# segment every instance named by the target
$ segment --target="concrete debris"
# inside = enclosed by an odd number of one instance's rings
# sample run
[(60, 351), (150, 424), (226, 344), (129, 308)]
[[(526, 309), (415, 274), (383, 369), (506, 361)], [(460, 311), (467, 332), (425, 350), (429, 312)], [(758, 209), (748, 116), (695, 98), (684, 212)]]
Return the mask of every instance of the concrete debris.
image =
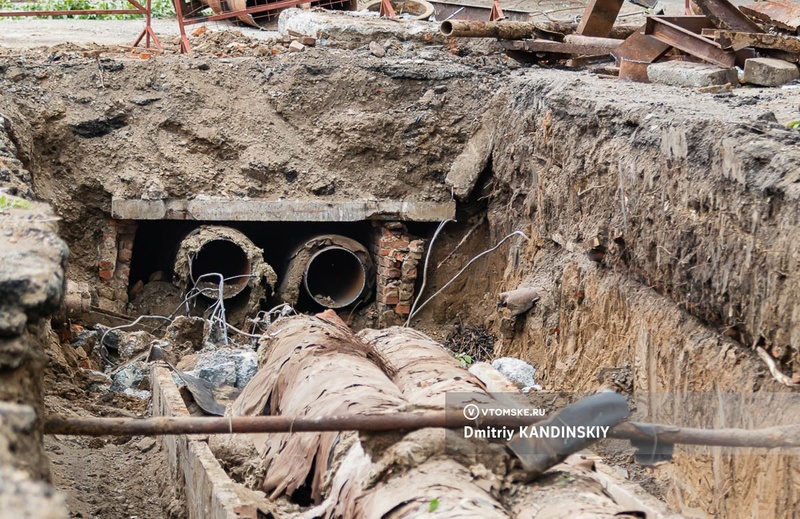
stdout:
[(539, 391), (543, 388), (536, 383), (534, 376), (536, 371), (535, 367), (522, 360), (510, 357), (504, 357), (493, 360), (492, 366), (518, 387), (524, 394), (532, 390)]
[(376, 57), (381, 58), (386, 55), (386, 49), (376, 41), (371, 41), (369, 44), (369, 49), (371, 54)]
[(647, 67), (647, 76), (650, 82), (683, 87), (704, 87), (714, 85), (723, 85), (727, 84), (738, 85), (737, 73), (735, 68), (721, 68), (714, 65), (689, 62), (676, 62), (653, 63)]
[(120, 334), (120, 338), (117, 344), (117, 350), (122, 361), (126, 361), (132, 359), (138, 355), (146, 352), (149, 348), (151, 344), (156, 338), (146, 331), (137, 331), (135, 332)]
[(308, 35), (315, 38), (318, 46), (333, 45), (350, 49), (362, 46), (365, 39), (380, 41), (389, 38), (395, 38), (401, 41), (414, 41), (430, 43), (446, 43), (446, 38), (438, 32), (437, 24), (430, 22), (404, 20), (402, 24), (394, 20), (378, 17), (378, 12), (366, 12), (360, 11), (352, 12), (315, 10), (311, 11), (292, 8), (281, 12), (278, 19), (278, 32), (284, 36), (289, 36), (293, 33)]
[(141, 453), (146, 453), (152, 450), (157, 444), (156, 439), (150, 437), (146, 437), (141, 440), (134, 445)]
[(205, 320), (199, 317), (177, 316), (166, 329), (165, 339), (170, 342), (176, 347), (180, 347), (189, 344), (193, 350), (200, 350), (203, 346)]
[(188, 374), (204, 380), (216, 386), (227, 385), (240, 389), (244, 388), (257, 371), (257, 355), (254, 351), (226, 348), (221, 348), (213, 352), (198, 355), (195, 366)]
[(780, 86), (796, 79), (800, 78), (800, 72), (797, 65), (782, 60), (770, 58), (753, 58), (745, 61), (744, 72), (744, 82), (762, 86)]
[(149, 369), (146, 363), (139, 361), (128, 364), (113, 376), (113, 382), (110, 388), (111, 391), (120, 392), (131, 394), (130, 390), (142, 390), (149, 386), (149, 382), (148, 373)]
[(288, 48), (289, 52), (301, 52), (306, 48), (303, 44), (296, 40), (294, 40), (289, 44)]

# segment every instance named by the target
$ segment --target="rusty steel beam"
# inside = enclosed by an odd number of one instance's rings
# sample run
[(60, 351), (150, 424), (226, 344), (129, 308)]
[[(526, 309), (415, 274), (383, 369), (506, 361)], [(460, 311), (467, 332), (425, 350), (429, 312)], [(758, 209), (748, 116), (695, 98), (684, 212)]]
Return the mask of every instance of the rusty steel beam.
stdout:
[[(610, 53), (621, 67), (622, 62), (651, 63), (660, 57), (669, 50), (671, 46), (651, 36), (644, 35), (644, 25), (641, 30), (634, 33), (615, 49)], [(620, 74), (624, 74), (621, 69)]]
[(697, 34), (655, 17), (648, 17), (644, 34), (651, 35), (659, 40), (700, 59), (726, 68), (734, 66), (735, 60), (735, 54), (724, 50), (720, 45)]
[(795, 32), (800, 28), (800, 4), (795, 2), (781, 1), (763, 1), (739, 7), (742, 12), (751, 17), (778, 28), (790, 31)]
[(659, 19), (667, 22), (697, 34), (701, 34), (703, 29), (714, 28), (715, 26), (711, 20), (705, 16), (701, 15), (689, 15), (685, 16), (658, 16)]
[(611, 33), (612, 28), (618, 16), (624, 0), (590, 0), (583, 14), (579, 25), (576, 31), (577, 34), (595, 37), (608, 37)]
[(746, 33), (715, 29), (707, 29), (703, 31), (703, 35), (712, 38), (724, 48), (732, 48), (736, 50), (748, 47), (753, 47), (763, 49), (773, 49), (793, 53), (800, 53), (800, 38), (778, 34), (756, 33)]
[(737, 8), (727, 0), (694, 0), (702, 12), (713, 22), (715, 26), (721, 29), (730, 29), (738, 31), (753, 33), (759, 33), (764, 32), (760, 27)]

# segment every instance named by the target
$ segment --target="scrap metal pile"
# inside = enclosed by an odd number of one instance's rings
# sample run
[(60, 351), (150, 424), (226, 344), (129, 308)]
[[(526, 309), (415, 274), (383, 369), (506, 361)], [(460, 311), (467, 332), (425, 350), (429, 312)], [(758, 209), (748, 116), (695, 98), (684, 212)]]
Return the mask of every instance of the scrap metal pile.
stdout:
[[(797, 34), (800, 23), (800, 4), (785, 0), (752, 3), (738, 8), (726, 0), (687, 0), (686, 15), (680, 16), (653, 15), (647, 17), (645, 25), (631, 30), (625, 39), (619, 39), (620, 27), (614, 25), (624, 0), (592, 0), (588, 5), (573, 35), (554, 31), (552, 26), (531, 22), (494, 21), (484, 22), (450, 20), (442, 23), (440, 32), (449, 37), (497, 37), (510, 55), (522, 60), (562, 64), (573, 67), (599, 64), (596, 69), (600, 73), (638, 82), (660, 82), (685, 86), (736, 85), (741, 82), (765, 86), (778, 86), (800, 78), (797, 64), (800, 60), (800, 39)], [(682, 70), (678, 80), (670, 71)], [(744, 70), (742, 76), (735, 67)]]

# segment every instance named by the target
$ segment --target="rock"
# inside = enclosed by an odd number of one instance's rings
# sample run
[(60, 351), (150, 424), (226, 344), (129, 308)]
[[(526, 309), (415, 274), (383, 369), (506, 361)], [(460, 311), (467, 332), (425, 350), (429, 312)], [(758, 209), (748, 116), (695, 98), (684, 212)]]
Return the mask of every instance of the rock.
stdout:
[(486, 168), (494, 146), (494, 131), (495, 127), (493, 121), (485, 121), (467, 143), (462, 152), (453, 162), (445, 180), (446, 184), (452, 187), (455, 198), (461, 201), (467, 201), (481, 174)]
[(647, 76), (651, 83), (659, 83), (673, 86), (692, 87), (702, 87), (729, 84), (733, 86), (738, 85), (738, 76), (735, 68), (723, 68), (713, 65), (689, 62), (669, 61), (661, 63), (653, 63), (647, 67)]
[(744, 72), (744, 82), (762, 86), (779, 86), (794, 80), (800, 78), (800, 71), (796, 65), (782, 60), (770, 58), (752, 58), (745, 61)]
[(84, 121), (70, 125), (73, 133), (83, 138), (94, 138), (106, 135), (117, 129), (121, 128), (127, 125), (127, 114), (122, 113), (106, 118), (102, 118)]
[(535, 368), (528, 363), (516, 358), (508, 357), (503, 357), (497, 359), (492, 362), (492, 366), (505, 376), (506, 378), (521, 389), (525, 394), (532, 389), (540, 390), (541, 386), (537, 385), (534, 378), (535, 372)]
[(117, 392), (122, 392), (128, 394), (127, 389), (138, 390), (144, 387), (149, 387), (148, 368), (147, 364), (141, 361), (129, 364), (114, 375), (110, 390)]
[(301, 52), (306, 48), (303, 44), (296, 40), (294, 40), (289, 44), (288, 48), (289, 52)]
[(134, 97), (130, 99), (130, 102), (136, 105), (141, 106), (145, 106), (153, 103), (158, 101), (163, 98), (159, 96), (151, 96), (139, 95)]
[(228, 348), (221, 348), (213, 352), (206, 354), (201, 354), (193, 370), (186, 373), (207, 381), (216, 386), (227, 385), (242, 389), (255, 374), (257, 370), (257, 354), (253, 351)]
[(376, 57), (380, 58), (384, 57), (386, 53), (386, 49), (374, 40), (369, 43), (369, 50), (372, 55)]
[(110, 387), (114, 381), (106, 374), (96, 370), (88, 369), (80, 369), (77, 373), (78, 377), (83, 381), (84, 386), (91, 391), (105, 390), (110, 388)]
[(147, 351), (150, 345), (155, 339), (152, 335), (145, 331), (137, 331), (130, 333), (125, 333), (121, 334), (118, 346), (119, 355), (123, 361), (131, 359), (138, 355)]
[(198, 350), (202, 348), (204, 340), (204, 330), (205, 320), (199, 317), (178, 316), (168, 327), (165, 335), (165, 339), (173, 344), (175, 347), (184, 345), (189, 342), (194, 350)]
[(147, 453), (155, 447), (157, 443), (155, 439), (150, 437), (145, 437), (134, 445), (139, 451), (143, 453)]

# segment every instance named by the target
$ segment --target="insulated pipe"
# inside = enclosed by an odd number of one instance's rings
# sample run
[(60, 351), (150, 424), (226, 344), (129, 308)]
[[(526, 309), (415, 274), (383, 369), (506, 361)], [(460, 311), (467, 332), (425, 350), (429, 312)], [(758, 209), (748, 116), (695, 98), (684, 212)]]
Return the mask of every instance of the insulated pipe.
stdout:
[(233, 228), (221, 226), (202, 226), (193, 231), (182, 240), (178, 248), (175, 264), (176, 276), (188, 289), (195, 285), (203, 291), (203, 295), (213, 298), (217, 297), (220, 278), (209, 274), (220, 274), (225, 281), (222, 292), (223, 299), (230, 299), (242, 293), (245, 288), (260, 286), (265, 273), (272, 272), (272, 277), (266, 281), (268, 285), (274, 284), (274, 273), (269, 265), (263, 262), (263, 251), (257, 247), (241, 232)]
[(374, 274), (371, 256), (364, 246), (352, 239), (341, 235), (321, 235), (308, 240), (289, 257), (286, 273), (283, 278), (279, 293), (280, 298), (285, 302), (294, 305), (299, 301), (301, 291), (305, 291), (313, 301), (323, 307), (337, 309), (351, 305), (363, 299), (372, 287)]

